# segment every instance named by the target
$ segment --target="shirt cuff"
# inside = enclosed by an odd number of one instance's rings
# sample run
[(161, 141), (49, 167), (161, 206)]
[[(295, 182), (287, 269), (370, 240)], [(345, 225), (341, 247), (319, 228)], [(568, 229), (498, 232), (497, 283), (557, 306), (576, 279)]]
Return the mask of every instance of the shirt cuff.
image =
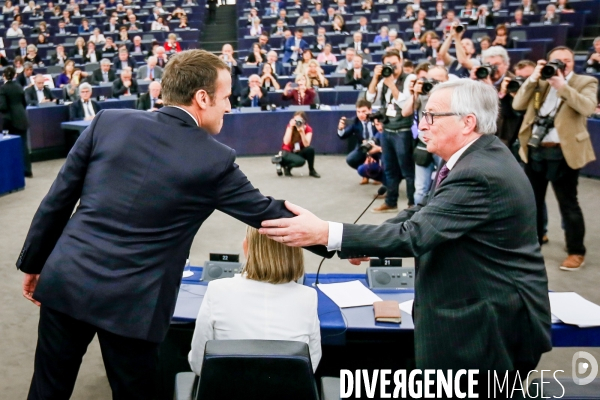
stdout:
[(341, 130), (339, 128), (337, 132), (340, 137), (343, 136), (344, 132), (344, 130)]
[(367, 91), (365, 96), (366, 100), (372, 103), (375, 99), (376, 98), (376, 94), (372, 94)]
[(331, 222), (328, 221), (329, 227), (328, 241), (327, 250), (330, 251), (337, 251), (341, 250), (343, 231), (343, 223)]

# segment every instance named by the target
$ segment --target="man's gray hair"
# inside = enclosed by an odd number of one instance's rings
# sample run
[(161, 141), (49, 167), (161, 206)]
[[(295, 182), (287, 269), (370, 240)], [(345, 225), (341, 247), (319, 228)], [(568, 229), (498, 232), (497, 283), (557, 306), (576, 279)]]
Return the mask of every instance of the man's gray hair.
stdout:
[(482, 52), (482, 59), (485, 63), (488, 58), (493, 57), (501, 57), (506, 65), (510, 65), (510, 59), (506, 49), (504, 47), (498, 46), (492, 46)]
[(103, 58), (100, 62), (101, 65), (108, 65), (106, 64), (110, 65), (111, 63), (111, 61), (109, 59), (105, 58)]
[(92, 91), (92, 87), (89, 83), (85, 82), (81, 84), (80, 83), (78, 90), (79, 93), (81, 93), (81, 91), (85, 89), (90, 89), (88, 90)]
[(599, 36), (595, 38), (593, 42), (594, 45), (599, 42), (600, 42), (600, 36)]
[(452, 91), (450, 99), (450, 111), (459, 115), (464, 116), (472, 114), (476, 116), (476, 126), (475, 131), (480, 134), (494, 135), (498, 129), (496, 124), (499, 108), (498, 93), (494, 87), (479, 81), (468, 79), (458, 79), (439, 84), (435, 86), (430, 95), (436, 92), (447, 89)]

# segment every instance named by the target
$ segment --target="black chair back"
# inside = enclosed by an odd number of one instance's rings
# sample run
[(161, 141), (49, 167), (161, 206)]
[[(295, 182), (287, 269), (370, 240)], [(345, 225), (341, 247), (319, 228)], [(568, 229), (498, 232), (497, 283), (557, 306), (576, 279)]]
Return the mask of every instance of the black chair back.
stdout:
[(238, 399), (251, 400), (319, 400), (318, 393), (307, 343), (290, 341), (252, 340), (224, 340), (222, 341), (207, 341), (203, 364), (195, 399), (208, 400)]

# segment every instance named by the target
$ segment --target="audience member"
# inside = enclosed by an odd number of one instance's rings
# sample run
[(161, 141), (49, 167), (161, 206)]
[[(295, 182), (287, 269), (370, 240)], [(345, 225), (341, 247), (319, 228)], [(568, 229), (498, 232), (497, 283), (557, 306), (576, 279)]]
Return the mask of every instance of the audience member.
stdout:
[(349, 10), (345, 3), (345, 0), (338, 0), (337, 3), (337, 14), (342, 15), (346, 14), (350, 11)]
[(296, 22), (296, 26), (312, 26), (316, 25), (314, 20), (311, 16), (309, 11), (305, 10), (302, 15), (298, 18)]
[(529, 21), (528, 19), (524, 17), (524, 13), (522, 9), (517, 9), (514, 14), (513, 18), (510, 23), (510, 26), (520, 26), (529, 25)]
[(324, 73), (317, 60), (312, 59), (307, 62), (306, 66), (305, 73), (307, 80), (307, 86), (314, 88), (321, 88), (328, 87), (329, 84), (327, 79), (325, 78)]
[(363, 36), (361, 32), (358, 31), (353, 34), (353, 42), (351, 42), (348, 46), (354, 48), (355, 52), (355, 53), (360, 55), (364, 53), (367, 54), (369, 53), (368, 43), (363, 42)]
[(132, 43), (131, 43), (127, 46), (128, 50), (130, 53), (139, 54), (147, 54), (148, 50), (145, 44), (142, 43), (142, 39), (139, 35), (134, 37)]
[(471, 15), (468, 22), (470, 26), (471, 25), (477, 26), (479, 28), (484, 28), (489, 27), (494, 25), (494, 18), (491, 12), (488, 11), (487, 5), (483, 4), (477, 7), (477, 11)]
[(350, 47), (346, 49), (345, 54), (345, 58), (339, 61), (338, 65), (335, 72), (338, 73), (344, 73), (344, 74), (353, 69), (353, 59), (356, 53), (353, 47)]
[(79, 27), (78, 28), (78, 33), (81, 34), (86, 34), (91, 33), (91, 29), (89, 25), (89, 21), (85, 18), (83, 18)]
[(126, 46), (122, 46), (119, 48), (118, 55), (112, 60), (112, 67), (116, 72), (118, 74), (123, 70), (127, 68), (134, 69), (136, 65), (136, 63), (131, 56), (130, 56)]
[(546, 13), (542, 16), (541, 21), (545, 24), (558, 24), (560, 21), (560, 16), (556, 11), (556, 6), (552, 3), (551, 3), (546, 6)]
[(43, 75), (37, 74), (34, 79), (34, 85), (29, 87), (24, 91), (26, 102), (28, 106), (37, 106), (41, 103), (45, 103), (54, 101), (54, 97), (51, 92), (49, 88), (44, 85), (45, 79)]
[(434, 19), (439, 20), (440, 20), (444, 19), (445, 15), (445, 9), (443, 0), (442, 1), (438, 1), (436, 2)]
[(219, 57), (228, 65), (231, 74), (232, 94), (230, 98), (232, 108), (233, 107), (237, 107), (239, 97), (241, 93), (241, 87), (239, 78), (242, 74), (242, 70), (235, 59), (233, 47), (229, 43), (222, 46), (221, 54)]
[(387, 26), (382, 26), (380, 29), (379, 34), (375, 36), (373, 43), (378, 44), (378, 43), (389, 42), (388, 38), (389, 30)]
[(52, 55), (50, 59), (50, 63), (51, 65), (60, 66), (64, 66), (68, 58), (65, 52), (64, 46), (62, 44), (58, 44), (56, 47), (56, 53)]
[(370, 32), (371, 30), (368, 23), (368, 19), (364, 16), (361, 16), (359, 20), (359, 25), (357, 29), (357, 31), (362, 33), (365, 34)]
[(600, 36), (594, 39), (593, 44), (593, 50), (590, 51), (587, 60), (585, 64), (585, 71), (588, 73), (600, 73)]
[(98, 46), (99, 45), (103, 45), (106, 41), (106, 40), (105, 36), (101, 33), (100, 29), (96, 27), (93, 31), (92, 36), (91, 34), (87, 42), (91, 42)]
[(308, 344), (313, 371), (317, 369), (321, 356), (320, 322), (317, 313), (317, 295), (315, 290), (296, 283), (304, 274), (303, 249), (288, 247), (259, 234), (256, 229), (249, 226), (243, 244), (244, 254), (247, 260), (242, 274), (236, 277), (217, 280), (210, 282), (199, 311), (188, 358), (192, 371), (200, 376), (206, 342), (210, 340), (254, 339), (273, 340), (289, 340), (300, 341)]
[(508, 36), (508, 32), (505, 24), (499, 24), (496, 28), (496, 36), (493, 41), (492, 44), (494, 46), (501, 46), (505, 48), (512, 48), (513, 46), (512, 39)]
[(14, 55), (15, 57), (20, 56), (21, 58), (25, 58), (27, 54), (27, 43), (26, 39), (22, 38), (18, 40), (18, 46), (16, 50), (15, 48)]
[(503, 5), (503, 0), (493, 0), (492, 2), (492, 6), (490, 10), (491, 14), (495, 17), (499, 16), (503, 13), (507, 11), (507, 10)]
[(276, 52), (274, 51), (269, 51), (267, 54), (267, 63), (271, 65), (272, 73), (273, 73), (275, 77), (285, 75), (283, 64), (278, 60), (278, 56)]
[(308, 84), (305, 75), (298, 75), (295, 79), (295, 84), (288, 82), (285, 87), (282, 96), (283, 100), (292, 100), (292, 104), (297, 105), (310, 105), (314, 104), (316, 94), (315, 93), (314, 89), (308, 87)]
[[(372, 121), (368, 119), (372, 111), (371, 104), (369, 101), (362, 99), (357, 101), (356, 106), (356, 118), (348, 122), (345, 116), (339, 120), (337, 134), (342, 139), (349, 139), (356, 143), (355, 148), (347, 155), (346, 160), (347, 164), (353, 169), (357, 169), (364, 163), (369, 155), (377, 155), (378, 159), (381, 154), (381, 146), (373, 146), (369, 149), (365, 148), (365, 144), (373, 140), (376, 133), (377, 133)], [(369, 183), (367, 176), (362, 178), (361, 185)], [(358, 55), (355, 60), (361, 58)]]
[(108, 22), (105, 23), (105, 26), (104, 31), (109, 33), (113, 33), (118, 32), (119, 28), (118, 22), (118, 18), (115, 16), (111, 16)]
[(261, 86), (261, 78), (256, 74), (252, 74), (248, 79), (248, 87), (244, 89), (241, 95), (240, 105), (243, 107), (263, 107), (267, 105), (268, 101), (267, 90)]
[(162, 68), (157, 66), (157, 59), (154, 55), (147, 58), (147, 65), (142, 66), (138, 69), (137, 74), (138, 80), (153, 81), (158, 79), (158, 80), (162, 79), (163, 72)]
[(85, 40), (81, 37), (77, 37), (74, 44), (74, 48), (71, 50), (70, 55), (71, 58), (78, 56), (84, 58), (87, 52)]
[(303, 38), (303, 29), (299, 28), (295, 32), (294, 36), (285, 41), (284, 50), (283, 62), (286, 63), (291, 62), (295, 63), (300, 59), (300, 55), (308, 48), (308, 44)]
[(326, 44), (326, 39), (325, 35), (321, 34), (318, 34), (316, 38), (316, 43), (309, 45), (309, 47), (312, 51), (320, 53), (323, 52)]
[(252, 36), (256, 37), (262, 34), (263, 30), (263, 27), (259, 18), (257, 18), (252, 21), (252, 24), (249, 31), (250, 36)]
[(99, 104), (91, 98), (92, 92), (92, 88), (90, 84), (84, 82), (80, 84), (78, 89), (79, 99), (72, 103), (69, 108), (71, 121), (92, 120), (100, 110)]
[(415, 22), (418, 23), (422, 30), (424, 31), (432, 28), (432, 24), (430, 22), (427, 18), (427, 14), (425, 10), (421, 9), (417, 12), (417, 16)]
[(420, 21), (415, 21), (413, 24), (412, 32), (410, 33), (408, 37), (408, 41), (411, 43), (420, 43), (421, 39), (422, 39), (422, 35), (425, 31), (424, 29), (419, 22)]
[(27, 54), (24, 59), (24, 61), (33, 64), (34, 67), (43, 67), (44, 65), (41, 60), (41, 59), (38, 54), (38, 50), (36, 46), (31, 44), (27, 46)]
[(309, 175), (316, 178), (321, 178), (314, 167), (315, 152), (314, 148), (310, 146), (312, 141), (313, 131), (307, 120), (305, 112), (296, 112), (288, 124), (283, 139), (283, 143), (281, 153), (281, 162), (276, 164), (276, 168), (278, 175), (282, 176), (282, 169), (285, 176), (292, 176), (291, 169), (301, 167), (308, 162), (309, 171)]
[(398, 32), (394, 29), (390, 29), (388, 33), (388, 36), (387, 41), (380, 42), (381, 46), (381, 49), (385, 51), (387, 49), (391, 47), (392, 47), (393, 43), (398, 37)]
[(116, 78), (115, 72), (111, 68), (111, 61), (105, 58), (100, 61), (100, 67), (93, 71), (91, 78), (91, 83), (94, 85), (99, 85), (103, 83), (107, 84), (113, 82)]
[(271, 50), (271, 47), (268, 42), (269, 40), (269, 35), (267, 32), (263, 32), (259, 37), (258, 42), (260, 49), (261, 53), (265, 55)]
[(538, 9), (536, 5), (534, 4), (533, 4), (532, 0), (522, 0), (522, 1), (521, 5), (516, 9), (519, 9), (523, 11), (523, 14), (528, 15), (533, 15), (538, 13)]
[[(456, 32), (456, 25), (452, 25), (449, 34), (440, 48), (439, 52), (439, 56), (443, 61), (449, 73), (457, 76), (460, 78), (466, 78), (470, 76), (470, 71), (476, 66), (480, 65), (479, 61), (473, 57), (475, 54), (475, 48), (471, 39), (462, 37), (465, 31), (464, 30), (459, 33)], [(453, 41), (455, 42), (456, 57), (451, 56), (448, 52)]]
[(257, 65), (262, 63), (266, 61), (266, 57), (265, 56), (261, 51), (261, 49), (259, 43), (254, 43), (252, 47), (252, 52), (249, 53), (245, 60), (245, 63), (248, 64), (253, 65)]
[(331, 27), (331, 31), (335, 33), (340, 33), (347, 34), (349, 33), (345, 25), (345, 24), (344, 20), (342, 16), (338, 14), (336, 14), (333, 20), (332, 26)]
[(310, 13), (311, 16), (323, 16), (327, 15), (326, 11), (323, 8), (321, 3), (319, 2), (320, 3), (316, 3), (314, 8)]
[(17, 21), (13, 21), (10, 28), (6, 31), (6, 36), (7, 38), (16, 37), (23, 37), (24, 35), (22, 30), (19, 26), (19, 24)]
[(181, 47), (178, 41), (177, 40), (177, 35), (174, 33), (170, 33), (168, 36), (167, 40), (164, 44), (165, 51), (169, 53), (178, 53), (182, 51)]
[[(519, 135), (521, 158), (526, 164), (525, 171), (532, 185), (537, 205), (537, 224), (538, 238), (541, 245), (545, 234), (543, 213), (548, 182), (551, 182), (560, 208), (565, 235), (568, 256), (561, 265), (561, 269), (571, 271), (576, 270), (583, 266), (586, 249), (584, 243), (585, 228), (583, 215), (577, 197), (577, 188), (580, 169), (595, 158), (587, 127), (587, 116), (593, 113), (596, 107), (598, 82), (596, 78), (574, 73), (574, 54), (571, 49), (562, 46), (554, 49), (548, 54), (548, 60), (559, 60), (565, 64), (564, 70), (558, 69), (555, 75), (547, 79), (542, 79), (541, 70), (547, 64), (546, 60), (539, 60), (533, 73), (522, 85), (513, 100), (513, 109), (526, 111)], [(541, 139), (534, 143), (532, 133)], [(554, 124), (546, 124), (551, 117)]]
[(102, 53), (100, 50), (96, 49), (96, 47), (95, 43), (90, 41), (87, 45), (87, 52), (84, 58), (85, 62), (88, 63), (98, 63), (102, 58)]
[(165, 67), (168, 61), (168, 57), (166, 53), (165, 48), (162, 46), (156, 46), (154, 49), (154, 54), (157, 58), (157, 65), (162, 68), (166, 68)]
[(568, 0), (558, 0), (556, 3), (557, 12), (560, 13), (571, 13), (575, 12), (575, 11), (571, 5)]
[(261, 87), (265, 88), (268, 91), (275, 90), (279, 90), (280, 86), (277, 80), (277, 76), (274, 72), (271, 64), (267, 63), (263, 63), (260, 69), (261, 75)]
[(141, 95), (138, 100), (136, 109), (140, 110), (147, 111), (155, 111), (163, 107), (163, 102), (161, 96), (161, 85), (158, 81), (154, 81), (149, 84), (148, 92)]
[(73, 72), (71, 80), (63, 87), (63, 97), (65, 101), (69, 101), (73, 102), (78, 100), (80, 97), (79, 88), (80, 84), (85, 83), (84, 80), (87, 76), (87, 73), (76, 68)]
[(117, 46), (114, 42), (112, 37), (107, 35), (106, 40), (106, 41), (103, 47), (102, 48), (102, 52), (105, 57), (114, 57), (118, 51), (118, 47)]
[(283, 20), (277, 20), (277, 21), (274, 27), (272, 28), (271, 33), (272, 36), (283, 36), (284, 31), (287, 27), (284, 22)]
[(451, 26), (455, 24), (460, 23), (460, 21), (456, 16), (454, 10), (448, 10), (446, 13), (446, 18), (443, 19), (438, 26), (437, 29), (445, 32), (446, 31), (448, 26)]
[(325, 45), (322, 52), (318, 55), (317, 60), (319, 63), (324, 64), (336, 64), (337, 62), (336, 56), (332, 54), (332, 48), (331, 44), (325, 44)]
[(132, 76), (132, 69), (128, 67), (122, 70), (119, 78), (115, 79), (113, 83), (112, 89), (112, 93), (113, 97), (118, 98), (123, 95), (134, 95), (138, 94), (138, 85), (136, 80)]
[(17, 135), (21, 137), (21, 142), (24, 166), (24, 175), (27, 177), (32, 177), (32, 173), (27, 131), (29, 126), (26, 109), (27, 104), (22, 86), (15, 82), (15, 68), (8, 66), (3, 71), (4, 84), (0, 88), (0, 112), (2, 115), (2, 130), (6, 130), (11, 134)]
[(23, 65), (23, 71), (17, 75), (16, 80), (16, 82), (20, 84), (24, 89), (32, 85), (33, 85), (32, 79), (33, 75), (33, 68), (34, 68), (33, 64), (29, 62), (25, 62)]

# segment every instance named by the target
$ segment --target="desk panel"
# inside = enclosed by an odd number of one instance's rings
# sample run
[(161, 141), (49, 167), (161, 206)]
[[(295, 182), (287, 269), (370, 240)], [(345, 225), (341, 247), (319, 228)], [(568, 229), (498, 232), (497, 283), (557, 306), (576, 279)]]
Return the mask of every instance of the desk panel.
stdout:
[(25, 184), (24, 173), (23, 154), (21, 136), (9, 135), (5, 137), (0, 134), (0, 196), (7, 193), (24, 188)]
[(592, 145), (597, 158), (596, 160), (588, 164), (581, 170), (581, 174), (596, 178), (600, 178), (600, 120), (596, 119), (588, 119), (587, 123), (589, 132), (590, 133)]

